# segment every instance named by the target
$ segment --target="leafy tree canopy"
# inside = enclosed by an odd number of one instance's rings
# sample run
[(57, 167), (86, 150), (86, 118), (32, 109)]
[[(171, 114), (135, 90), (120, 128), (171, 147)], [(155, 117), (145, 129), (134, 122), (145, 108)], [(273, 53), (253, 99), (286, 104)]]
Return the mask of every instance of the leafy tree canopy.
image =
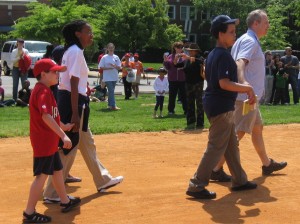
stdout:
[(29, 16), (20, 18), (14, 26), (15, 30), (11, 31), (10, 34), (14, 37), (21, 37), (25, 39), (41, 40), (45, 40), (55, 44), (59, 44), (63, 43), (61, 32), (64, 25), (73, 20), (78, 19), (83, 19), (88, 21), (93, 27), (94, 31), (97, 35), (94, 36), (100, 36), (101, 32), (97, 27), (99, 23), (95, 15), (97, 14), (94, 8), (90, 7), (86, 5), (77, 5), (77, 0), (71, 0), (62, 2), (59, 8), (40, 3), (28, 3), (28, 9)]
[(106, 24), (101, 28), (105, 33), (102, 40), (103, 44), (110, 42), (115, 43), (119, 47), (123, 49), (132, 51), (141, 50), (147, 47), (164, 48), (168, 47), (172, 41), (179, 40), (184, 36), (180, 27), (169, 24), (169, 19), (167, 15), (167, 9), (168, 5), (166, 0), (159, 0), (155, 1), (155, 7), (153, 7), (151, 0), (133, 0), (129, 1), (125, 0), (119, 0), (113, 5), (105, 7), (101, 13), (101, 19)]

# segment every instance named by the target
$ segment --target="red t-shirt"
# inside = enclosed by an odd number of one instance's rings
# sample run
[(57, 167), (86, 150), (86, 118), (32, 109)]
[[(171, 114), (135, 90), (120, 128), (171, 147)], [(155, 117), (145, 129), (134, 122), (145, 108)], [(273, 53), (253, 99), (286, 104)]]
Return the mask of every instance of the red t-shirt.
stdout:
[(60, 122), (60, 118), (56, 102), (51, 89), (44, 85), (38, 82), (32, 91), (29, 104), (30, 116), (30, 137), (32, 148), (33, 146), (34, 157), (41, 157), (50, 156), (54, 154), (58, 150), (59, 136), (44, 122), (42, 118), (42, 114), (45, 113), (50, 114), (59, 126)]

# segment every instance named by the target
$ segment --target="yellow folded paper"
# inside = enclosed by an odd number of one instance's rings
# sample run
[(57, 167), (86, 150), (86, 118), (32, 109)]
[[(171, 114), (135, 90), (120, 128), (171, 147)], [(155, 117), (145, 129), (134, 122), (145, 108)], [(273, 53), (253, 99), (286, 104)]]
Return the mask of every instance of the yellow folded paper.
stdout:
[(251, 111), (255, 110), (257, 105), (256, 102), (253, 104), (249, 104), (249, 99), (245, 100), (243, 102), (243, 108), (242, 115), (246, 115), (247, 114)]

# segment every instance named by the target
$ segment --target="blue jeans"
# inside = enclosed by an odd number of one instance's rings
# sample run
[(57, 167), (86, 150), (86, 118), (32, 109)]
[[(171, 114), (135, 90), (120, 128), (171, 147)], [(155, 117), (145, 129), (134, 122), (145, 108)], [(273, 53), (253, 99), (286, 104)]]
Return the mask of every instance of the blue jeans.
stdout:
[(286, 82), (285, 93), (286, 96), (285, 97), (286, 103), (290, 103), (289, 88), (289, 84), (291, 84), (293, 94), (293, 98), (294, 104), (299, 103), (299, 98), (297, 85), (298, 79), (297, 75), (289, 75), (288, 82)]
[(24, 81), (27, 80), (27, 75), (28, 75), (27, 73), (23, 75), (21, 75), (21, 73), (18, 67), (13, 67), (12, 73), (13, 83), (13, 99), (16, 101), (18, 97), (18, 92), (19, 78), (21, 78), (22, 89), (24, 86)]
[(106, 81), (105, 83), (107, 87), (108, 91), (108, 106), (111, 107), (116, 107), (115, 96), (114, 97), (115, 88), (117, 81)]

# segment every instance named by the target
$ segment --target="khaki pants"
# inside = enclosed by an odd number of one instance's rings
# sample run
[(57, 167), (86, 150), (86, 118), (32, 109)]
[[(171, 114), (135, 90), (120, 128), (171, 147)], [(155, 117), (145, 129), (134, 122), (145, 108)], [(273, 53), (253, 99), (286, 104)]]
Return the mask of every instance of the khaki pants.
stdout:
[(247, 182), (247, 176), (242, 167), (240, 161), (240, 155), (238, 146), (238, 142), (235, 130), (233, 111), (229, 111), (231, 112), (224, 113), (209, 119), (210, 125), (209, 136), (207, 148), (204, 154), (196, 172), (193, 178), (190, 179), (188, 190), (193, 192), (197, 192), (202, 190), (208, 185), (211, 173), (213, 169), (224, 155), (227, 164), (229, 169), (232, 176), (232, 187), (241, 186)]
[[(97, 157), (96, 148), (92, 134), (89, 127), (88, 128), (87, 132), (83, 132), (80, 128), (79, 137), (79, 142), (77, 146), (68, 153), (70, 154), (64, 155), (63, 150), (59, 150), (60, 157), (63, 165), (63, 177), (65, 181), (67, 176), (68, 175), (76, 156), (77, 150), (79, 148), (82, 155), (89, 170), (92, 175), (96, 188), (98, 189), (105, 184), (110, 181), (112, 177), (109, 173), (107, 169), (103, 166)], [(50, 175), (48, 181), (44, 191), (43, 196), (49, 198), (57, 198), (58, 196), (53, 186), (52, 182), (52, 178)], [(82, 123), (83, 118), (80, 122)]]

